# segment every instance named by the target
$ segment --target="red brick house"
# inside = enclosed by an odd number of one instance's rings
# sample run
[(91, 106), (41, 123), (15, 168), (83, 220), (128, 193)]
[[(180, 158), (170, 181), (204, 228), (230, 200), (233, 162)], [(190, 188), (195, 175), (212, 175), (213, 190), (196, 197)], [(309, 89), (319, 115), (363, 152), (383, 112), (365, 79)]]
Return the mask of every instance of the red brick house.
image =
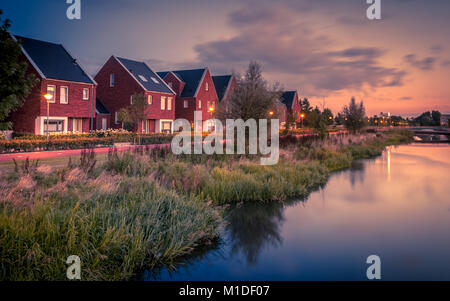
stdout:
[(176, 93), (175, 115), (177, 119), (182, 118), (188, 120), (193, 126), (194, 118), (194, 111), (202, 111), (203, 129), (210, 132), (215, 126), (213, 122), (207, 123), (207, 120), (214, 118), (214, 110), (216, 109), (218, 102), (218, 97), (211, 74), (208, 68), (202, 68), (204, 69), (185, 70), (158, 72), (159, 75)]
[(148, 103), (148, 108), (147, 119), (136, 127), (138, 131), (148, 133), (157, 133), (161, 132), (170, 133), (173, 131), (173, 122), (175, 118), (175, 93), (146, 63), (118, 57), (112, 56), (103, 66), (95, 77), (95, 79), (98, 83), (97, 94), (106, 109), (111, 113), (110, 128), (121, 128), (122, 126), (118, 120), (118, 113), (121, 109), (130, 105), (132, 101), (132, 95), (137, 94), (143, 94), (147, 97)]
[(222, 76), (214, 76), (212, 77), (216, 91), (216, 92), (218, 96), (219, 103), (224, 103), (228, 108), (228, 101), (231, 96), (233, 92), (233, 89), (236, 87), (237, 83), (235, 77), (231, 75), (224, 75)]
[(43, 135), (47, 133), (47, 102), (42, 95), (49, 94), (53, 96), (49, 105), (48, 133), (87, 132), (94, 127), (96, 91), (97, 84), (83, 69), (70, 53), (61, 45), (18, 36), (11, 36), (16, 40), (20, 40), (24, 60), (28, 63), (27, 74), (33, 73), (41, 80), (34, 88), (22, 107), (11, 113), (8, 119), (13, 123), (13, 130), (17, 132), (25, 132)]
[[(300, 118), (301, 111), (299, 95), (298, 95), (297, 91), (287, 91), (282, 94), (281, 101), (285, 106), (286, 111), (285, 113), (286, 119), (288, 114), (293, 114), (294, 120), (296, 122), (301, 122), (301, 116)], [(283, 121), (286, 122), (286, 120)]]

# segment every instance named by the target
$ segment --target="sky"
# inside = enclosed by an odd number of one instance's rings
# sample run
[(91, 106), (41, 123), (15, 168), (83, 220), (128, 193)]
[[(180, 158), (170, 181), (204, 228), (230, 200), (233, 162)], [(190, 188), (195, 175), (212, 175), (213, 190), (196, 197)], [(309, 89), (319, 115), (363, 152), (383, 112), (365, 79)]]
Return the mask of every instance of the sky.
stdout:
[(309, 98), (313, 105), (328, 107), (338, 113), (353, 95), (358, 101), (364, 100), (368, 116), (384, 112), (406, 116), (413, 116), (428, 110), (450, 111), (450, 0), (381, 0), (381, 20), (369, 20), (365, 14), (369, 4), (364, 0), (140, 0), (81, 0), (81, 20), (68, 20), (66, 0), (0, 0), (3, 16), (12, 20), (11, 33), (65, 45), (93, 77), (110, 56), (114, 55), (147, 62), (154, 71), (209, 67), (214, 76), (234, 72), (243, 73), (251, 60), (259, 62), (269, 83), (279, 82), (286, 90), (298, 90), (301, 97)]

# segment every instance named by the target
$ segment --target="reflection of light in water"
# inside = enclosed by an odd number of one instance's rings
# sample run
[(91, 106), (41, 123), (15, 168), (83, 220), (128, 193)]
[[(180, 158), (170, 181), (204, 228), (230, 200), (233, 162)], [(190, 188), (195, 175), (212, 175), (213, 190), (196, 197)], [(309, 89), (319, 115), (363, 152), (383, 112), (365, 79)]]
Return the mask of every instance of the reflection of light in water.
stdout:
[(389, 146), (387, 149), (387, 166), (388, 178), (388, 182), (390, 182), (391, 178), (391, 149)]

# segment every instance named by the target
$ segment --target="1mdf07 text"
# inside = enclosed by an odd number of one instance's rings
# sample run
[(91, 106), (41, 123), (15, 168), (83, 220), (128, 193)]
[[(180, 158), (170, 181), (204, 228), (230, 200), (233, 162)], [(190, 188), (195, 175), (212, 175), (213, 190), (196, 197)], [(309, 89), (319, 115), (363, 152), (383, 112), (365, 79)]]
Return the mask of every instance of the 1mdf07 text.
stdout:
[(270, 286), (224, 286), (223, 289), (223, 296), (267, 296), (269, 292), (270, 288)]

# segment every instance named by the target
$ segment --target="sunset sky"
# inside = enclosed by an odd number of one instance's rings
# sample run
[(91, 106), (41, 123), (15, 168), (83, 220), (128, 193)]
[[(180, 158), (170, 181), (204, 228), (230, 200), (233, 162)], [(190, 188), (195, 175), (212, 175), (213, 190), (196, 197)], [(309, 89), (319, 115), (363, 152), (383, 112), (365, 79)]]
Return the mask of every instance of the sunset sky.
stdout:
[(324, 104), (336, 112), (354, 96), (359, 100), (364, 99), (369, 116), (383, 111), (410, 116), (433, 108), (450, 113), (450, 0), (382, 0), (382, 20), (371, 21), (366, 18), (367, 0), (153, 0), (81, 0), (82, 20), (68, 20), (66, 16), (66, 0), (2, 0), (0, 7), (13, 23), (11, 31), (15, 34), (64, 44), (92, 76), (110, 56), (114, 55), (145, 61), (156, 71), (171, 69), (209, 67), (216, 76), (233, 71), (242, 72), (252, 59), (262, 63), (265, 78), (271, 82), (279, 81), (286, 89), (297, 89), (302, 97), (308, 97), (315, 106)]

